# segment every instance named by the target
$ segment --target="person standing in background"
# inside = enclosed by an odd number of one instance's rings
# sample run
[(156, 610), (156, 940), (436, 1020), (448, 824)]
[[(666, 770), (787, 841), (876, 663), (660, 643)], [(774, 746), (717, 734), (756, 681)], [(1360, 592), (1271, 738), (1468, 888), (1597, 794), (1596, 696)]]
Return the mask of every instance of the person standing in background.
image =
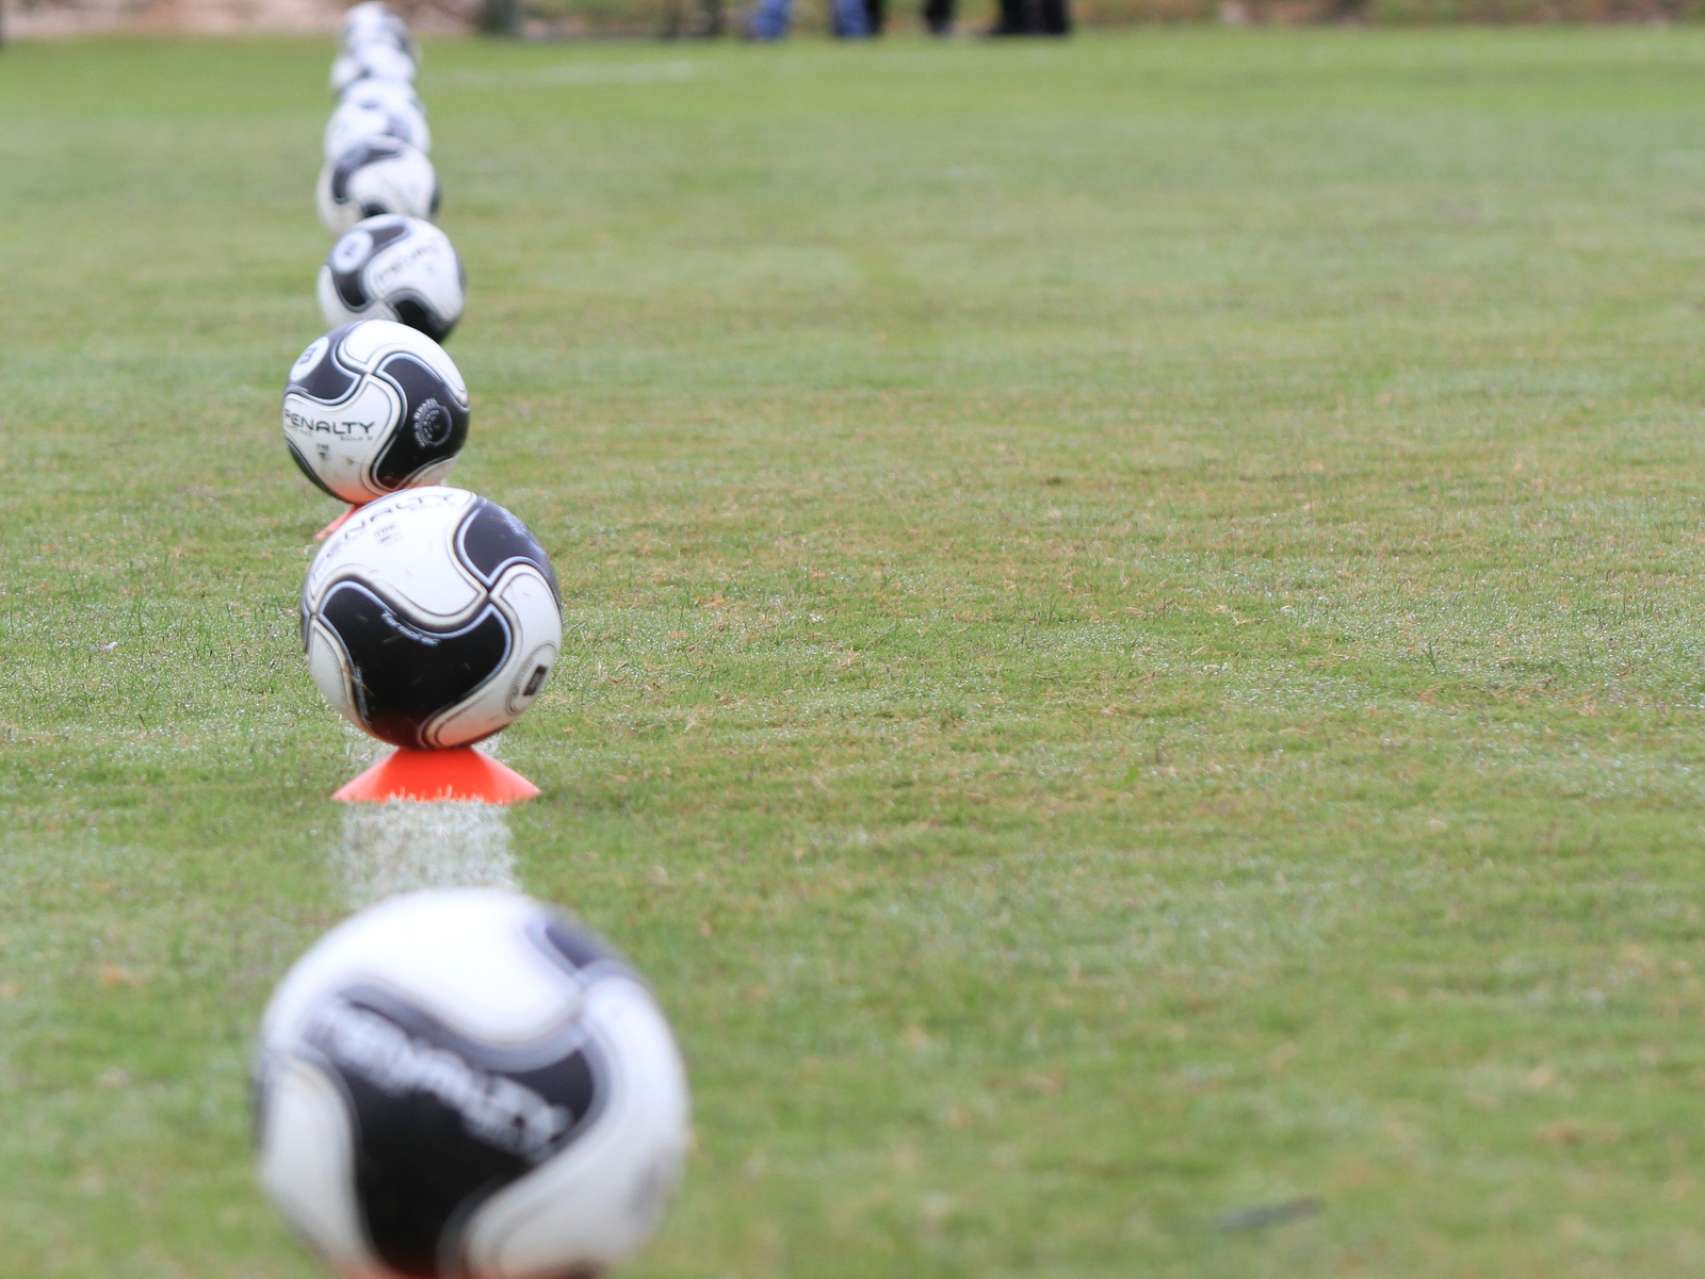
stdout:
[[(999, 0), (999, 17), (995, 25), (983, 34), (993, 37), (1018, 36), (1065, 36), (1071, 32), (1069, 0)], [(924, 0), (920, 13), (925, 28), (934, 36), (945, 37), (953, 35), (957, 0)], [(864, 0), (867, 30), (858, 34), (881, 35), (885, 21), (887, 0)], [(836, 35), (850, 34), (840, 28), (837, 7)]]
[[(775, 41), (785, 38), (790, 28), (793, 0), (759, 0), (747, 26), (747, 38), (759, 41)], [(831, 0), (831, 31), (837, 38), (850, 39), (869, 38), (873, 33), (865, 0)]]
[[(930, 34), (940, 37), (951, 35), (953, 31), (956, 0), (925, 0), (920, 11), (923, 23)], [(881, 35), (886, 15), (886, 0), (866, 0), (866, 9), (871, 35)]]
[(1071, 32), (1069, 0), (1000, 0), (1000, 15), (997, 24), (986, 33), (992, 37), (1027, 36), (1063, 37)]

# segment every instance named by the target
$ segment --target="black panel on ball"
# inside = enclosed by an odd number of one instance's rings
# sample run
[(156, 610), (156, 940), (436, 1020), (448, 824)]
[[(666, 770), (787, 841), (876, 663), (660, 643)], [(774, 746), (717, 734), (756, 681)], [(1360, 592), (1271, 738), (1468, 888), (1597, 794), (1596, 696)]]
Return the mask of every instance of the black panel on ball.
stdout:
[(373, 1252), (395, 1273), (415, 1279), (447, 1279), (465, 1272), (459, 1230), (480, 1204), (569, 1145), (602, 1108), (608, 1074), (598, 1049), (573, 1021), (521, 1049), (499, 1049), (470, 1040), (391, 991), (357, 986), (327, 999), (311, 1014), (304, 1037), (334, 1070), (350, 1107), (356, 1136), (354, 1177), (359, 1209)]
[[(349, 147), (336, 159), (331, 176), (330, 191), (333, 198), (339, 204), (349, 201), (349, 184), (357, 170), (379, 160), (391, 158), (401, 153), (401, 147), (398, 142), (385, 138), (372, 138)], [(382, 214), (387, 210), (380, 209), (374, 215)]]
[(286, 387), (286, 394), (297, 391), (323, 405), (334, 406), (346, 400), (356, 390), (360, 376), (343, 366), (337, 358), (344, 338), (353, 326), (346, 325), (328, 334), (326, 348), (317, 364), (305, 374), (292, 380)]
[[(335, 292), (349, 310), (358, 312), (366, 308), (373, 300), (367, 290), (364, 278), (367, 268), (380, 251), (408, 233), (408, 225), (399, 219), (394, 224), (362, 231), (371, 238), (368, 250), (361, 261), (348, 270), (331, 270)], [(336, 261), (335, 249), (331, 260)], [(353, 230), (345, 235), (357, 234)]]
[(388, 299), (388, 303), (396, 315), (398, 321), (426, 334), (441, 343), (447, 339), (455, 326), (455, 321), (444, 322), (438, 312), (412, 294), (398, 294)]
[(532, 563), (543, 574), (560, 606), (560, 591), (554, 570), (540, 545), (522, 522), (505, 509), (486, 499), (480, 499), (463, 521), (458, 531), (456, 543), (463, 562), (488, 586), (493, 585), (505, 567), (516, 562)]
[(343, 646), (350, 663), (356, 715), (373, 735), (398, 746), (426, 748), (420, 732), (433, 717), (465, 700), (501, 668), (512, 647), (509, 625), (495, 607), (488, 602), (472, 622), (456, 630), (440, 631), (414, 625), (367, 584), (347, 579), (334, 585), (323, 597), (317, 614)]
[(374, 479), (386, 490), (401, 487), (424, 467), (458, 454), (466, 438), (469, 420), (468, 408), (438, 373), (410, 353), (397, 353), (384, 357), (373, 372), (393, 384), (404, 399), (401, 421), (373, 468)]

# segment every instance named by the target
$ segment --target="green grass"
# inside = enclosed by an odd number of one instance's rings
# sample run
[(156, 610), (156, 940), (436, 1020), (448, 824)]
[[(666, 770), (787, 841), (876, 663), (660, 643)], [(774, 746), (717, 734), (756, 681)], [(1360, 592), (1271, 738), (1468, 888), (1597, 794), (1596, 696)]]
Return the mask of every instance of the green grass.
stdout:
[[(1699, 892), (1705, 784), (1700, 306), (1705, 294), (1705, 34), (1144, 34), (1047, 46), (431, 48), (424, 75), (451, 233), (468, 264), (473, 305), (451, 348), (474, 392), (474, 434), (454, 477), (522, 514), (553, 553), (566, 593), (567, 660), (505, 751), (546, 793), (511, 819), (526, 886), (605, 930), (650, 975), (684, 1042), (695, 1087), (696, 1145), (682, 1197), (635, 1279), (1675, 1277), (1705, 1269), (1705, 912)], [(274, 981), (345, 908), (332, 868), (347, 740), (309, 683), (292, 616), (313, 530), (331, 513), (288, 464), (275, 413), (285, 369), (320, 327), (310, 285), (327, 243), (311, 212), (327, 45), (110, 43), (17, 47), (0, 54), (0, 809), (0, 1275), (280, 1279), (314, 1273), (250, 1184), (245, 1106), (247, 1040)], [(1230, 1229), (1243, 1209), (1303, 1198), (1318, 1212), (1268, 1229)]]

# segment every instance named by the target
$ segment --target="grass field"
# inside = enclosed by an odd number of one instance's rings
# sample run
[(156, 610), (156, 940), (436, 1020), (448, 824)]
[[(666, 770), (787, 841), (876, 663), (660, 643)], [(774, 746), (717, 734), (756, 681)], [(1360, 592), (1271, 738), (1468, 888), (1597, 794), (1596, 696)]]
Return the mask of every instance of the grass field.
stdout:
[[(474, 393), (473, 436), (454, 477), (522, 514), (553, 554), (566, 592), (567, 660), (503, 751), (547, 793), (509, 819), (526, 888), (577, 909), (650, 975), (683, 1040), (695, 1082), (696, 1146), (681, 1199), (635, 1279), (1680, 1276), (1705, 1272), (1705, 964), (1700, 335), (1705, 251), (1705, 33), (1139, 34), (1047, 46), (430, 48), (424, 74), (450, 231), (471, 274), (471, 311), (450, 346)], [(14, 47), (0, 54), (0, 806), (0, 1276), (304, 1279), (315, 1272), (251, 1185), (245, 1100), (248, 1039), (273, 982), (348, 906), (333, 865), (344, 816), (325, 796), (354, 771), (349, 739), (308, 682), (293, 619), (311, 533), (332, 512), (289, 465), (276, 418), (285, 370), (320, 327), (311, 281), (327, 244), (311, 210), (329, 43), (104, 43)]]

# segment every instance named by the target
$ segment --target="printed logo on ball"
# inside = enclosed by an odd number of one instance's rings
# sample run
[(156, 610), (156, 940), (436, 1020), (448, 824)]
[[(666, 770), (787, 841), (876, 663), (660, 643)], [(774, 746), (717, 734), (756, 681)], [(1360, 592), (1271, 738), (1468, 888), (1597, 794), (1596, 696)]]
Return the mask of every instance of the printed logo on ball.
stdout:
[(366, 259), (372, 248), (372, 235), (364, 230), (355, 230), (345, 235), (337, 244), (332, 254), (331, 265), (335, 271), (346, 273), (355, 269)]
[(379, 425), (376, 421), (359, 421), (353, 420), (312, 418), (287, 408), (284, 412), (284, 419), (289, 428), (296, 431), (317, 435), (329, 435), (341, 438), (368, 438), (375, 427)]
[(329, 345), (329, 336), (323, 336), (309, 345), (298, 358), (292, 367), (290, 380), (297, 380), (315, 367), (323, 357)]
[(484, 1070), (448, 1048), (419, 1039), (382, 1014), (340, 998), (332, 998), (314, 1010), (304, 1038), (336, 1064), (396, 1098), (421, 1093), (460, 1114), (467, 1132), (491, 1146), (534, 1162), (542, 1160), (573, 1125), (574, 1115), (512, 1078)]
[(417, 408), (411, 420), (415, 439), (422, 448), (441, 447), (449, 438), (454, 424), (449, 410), (435, 399), (428, 399)]

